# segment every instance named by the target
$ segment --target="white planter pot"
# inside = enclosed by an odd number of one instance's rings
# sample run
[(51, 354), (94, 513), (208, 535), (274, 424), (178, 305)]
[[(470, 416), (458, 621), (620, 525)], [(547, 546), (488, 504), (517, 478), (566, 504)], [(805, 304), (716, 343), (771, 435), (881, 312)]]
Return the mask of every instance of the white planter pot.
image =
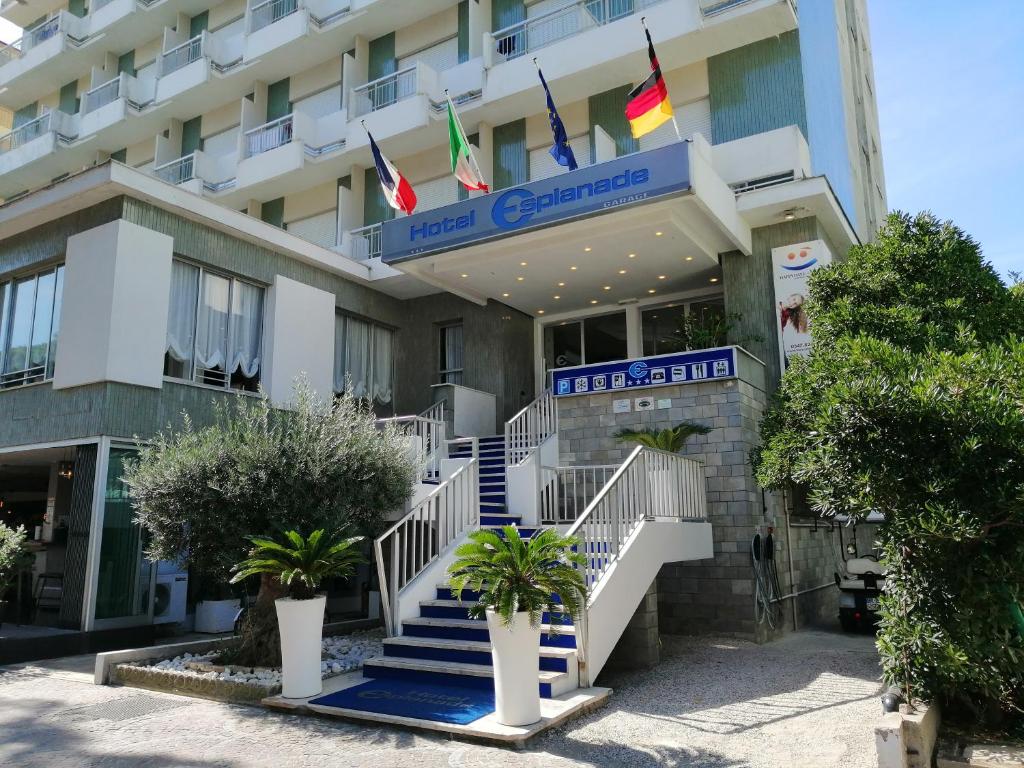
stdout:
[(287, 698), (307, 698), (322, 693), (321, 664), (321, 645), (326, 596), (321, 595), (309, 600), (295, 600), (291, 598), (282, 598), (275, 601), (281, 640), (282, 662), (282, 695)]
[(501, 724), (511, 726), (528, 725), (540, 721), (539, 662), (540, 627), (535, 629), (530, 626), (528, 612), (517, 613), (511, 631), (503, 626), (500, 617), (488, 609), (486, 617), (492, 648), (492, 660), (494, 673), (496, 716)]
[(236, 599), (231, 600), (201, 601), (196, 605), (194, 631), (200, 633), (221, 633), (233, 631), (235, 618), (240, 608), (240, 600)]

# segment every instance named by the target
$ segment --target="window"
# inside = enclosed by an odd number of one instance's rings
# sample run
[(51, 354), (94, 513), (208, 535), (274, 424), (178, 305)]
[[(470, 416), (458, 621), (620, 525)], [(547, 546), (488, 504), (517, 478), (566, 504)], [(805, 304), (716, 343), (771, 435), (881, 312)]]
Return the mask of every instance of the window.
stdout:
[(726, 325), (725, 320), (724, 299), (716, 297), (684, 303), (680, 302), (643, 310), (641, 314), (641, 331), (643, 342), (643, 355), (648, 356), (683, 351), (687, 349), (704, 349), (727, 344), (725, 336)]
[(53, 374), (62, 301), (64, 265), (46, 271), (0, 284), (0, 380), (0, 386), (9, 387), (38, 382), (52, 378)]
[(347, 377), (354, 396), (369, 400), (375, 404), (384, 405), (391, 404), (393, 397), (393, 330), (362, 320), (338, 314), (336, 318), (335, 360), (334, 367), (334, 388), (337, 393), (344, 392)]
[(439, 329), (439, 383), (463, 384), (463, 327), (460, 323), (443, 326)]
[(561, 368), (624, 359), (628, 358), (626, 316), (624, 312), (587, 317), (581, 321), (569, 321), (544, 328), (545, 362), (548, 369)]
[(175, 260), (173, 264), (164, 375), (220, 387), (255, 391), (259, 384), (264, 288), (246, 282), (213, 273), (194, 265)]

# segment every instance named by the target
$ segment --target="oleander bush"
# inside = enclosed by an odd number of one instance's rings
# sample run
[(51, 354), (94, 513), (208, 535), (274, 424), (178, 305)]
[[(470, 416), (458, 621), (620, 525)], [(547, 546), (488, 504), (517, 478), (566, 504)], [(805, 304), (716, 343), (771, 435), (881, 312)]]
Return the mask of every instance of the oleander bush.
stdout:
[(1010, 727), (1024, 715), (1024, 505), (1024, 291), (1006, 286), (982, 257), (977, 243), (951, 224), (927, 215), (891, 214), (873, 243), (852, 248), (847, 259), (817, 271), (811, 278), (809, 312), (815, 337), (809, 358), (794, 360), (762, 424), (763, 444), (752, 456), (759, 481), (771, 489), (803, 484), (814, 509), (822, 515), (848, 514), (860, 520), (875, 510), (886, 515), (878, 533), (890, 579), (882, 603), (878, 642), (885, 679), (910, 697), (941, 702), (950, 716), (985, 726)]

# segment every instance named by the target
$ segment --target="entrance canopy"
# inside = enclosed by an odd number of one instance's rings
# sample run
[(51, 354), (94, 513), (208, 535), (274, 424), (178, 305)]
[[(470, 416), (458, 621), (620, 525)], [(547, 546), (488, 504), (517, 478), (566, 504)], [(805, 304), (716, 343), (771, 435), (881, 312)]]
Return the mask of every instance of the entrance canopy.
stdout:
[(532, 315), (561, 313), (707, 287), (720, 282), (718, 253), (733, 250), (749, 252), (750, 232), (736, 213), (734, 193), (715, 175), (709, 162), (710, 149), (700, 136), (696, 142), (680, 142), (388, 222), (383, 225), (382, 260), (429, 283), (482, 304), (492, 298)]

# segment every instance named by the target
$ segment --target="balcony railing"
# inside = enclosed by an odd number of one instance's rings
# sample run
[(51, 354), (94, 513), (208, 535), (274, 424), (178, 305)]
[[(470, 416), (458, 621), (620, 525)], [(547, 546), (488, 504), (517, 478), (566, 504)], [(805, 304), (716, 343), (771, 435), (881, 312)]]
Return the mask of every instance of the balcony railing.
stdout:
[(495, 52), (500, 59), (509, 60), (524, 55), (585, 31), (604, 25), (644, 10), (666, 0), (578, 0), (517, 23), (491, 34)]
[(293, 137), (293, 115), (290, 114), (245, 132), (245, 157), (251, 157), (277, 148), (291, 142)]
[(202, 58), (203, 54), (203, 34), (200, 34), (163, 53), (160, 62), (160, 76), (165, 76), (186, 66)]
[(381, 243), (382, 225), (378, 223), (349, 231), (352, 237), (353, 247), (352, 257), (357, 260), (365, 260), (381, 256)]
[(177, 185), (190, 180), (194, 178), (194, 154), (191, 154), (154, 168), (154, 174), (160, 179), (171, 184)]
[(122, 77), (120, 74), (112, 79), (88, 91), (82, 96), (81, 114), (87, 114), (115, 101), (122, 96), (121, 89)]
[(250, 33), (255, 32), (288, 16), (299, 10), (298, 0), (266, 0), (254, 6), (250, 12)]
[(354, 89), (349, 104), (349, 116), (350, 120), (389, 106), (417, 94), (417, 69), (414, 65), (395, 73), (376, 79)]
[(0, 154), (16, 149), (33, 140), (51, 131), (51, 113), (47, 113), (14, 129), (8, 133), (0, 137)]
[(753, 0), (699, 0), (701, 14), (706, 17), (718, 14), (737, 6), (745, 4)]
[(19, 58), (32, 48), (59, 34), (61, 25), (61, 14), (57, 15), (24, 32), (21, 38), (0, 49), (0, 64)]

